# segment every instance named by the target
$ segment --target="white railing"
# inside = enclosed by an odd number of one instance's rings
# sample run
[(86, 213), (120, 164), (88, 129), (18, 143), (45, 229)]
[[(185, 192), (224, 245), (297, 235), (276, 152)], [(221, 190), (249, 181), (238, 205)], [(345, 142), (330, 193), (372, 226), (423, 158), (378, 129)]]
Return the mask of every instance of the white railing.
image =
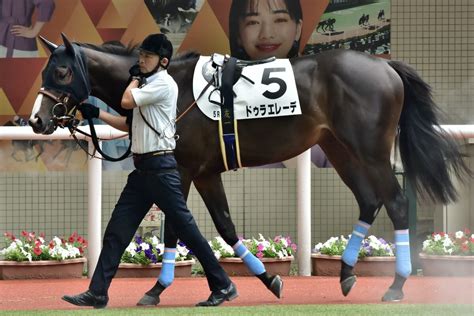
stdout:
[[(310, 181), (311, 169), (310, 155), (309, 150), (300, 155), (297, 161), (298, 201), (298, 228), (297, 226), (300, 252), (298, 255), (298, 267), (301, 275), (310, 275), (311, 267), (311, 203), (311, 192)], [(101, 225), (102, 161), (95, 158), (88, 161), (88, 236), (89, 240), (88, 261), (88, 265), (89, 277), (91, 277), (97, 263), (101, 247)], [(43, 135), (35, 134), (29, 126), (23, 127), (0, 127), (0, 140), (32, 140), (73, 139), (70, 135), (68, 130), (60, 129), (49, 135)], [(458, 138), (466, 138), (470, 139), (474, 138), (474, 125), (443, 125), (442, 128), (449, 133)], [(97, 136), (104, 140), (128, 137), (127, 134), (123, 132), (106, 125), (96, 125)], [(90, 153), (93, 151), (93, 145), (90, 139), (81, 134), (77, 134), (77, 139), (84, 139), (88, 140)], [(89, 128), (85, 125), (82, 130), (89, 133)]]

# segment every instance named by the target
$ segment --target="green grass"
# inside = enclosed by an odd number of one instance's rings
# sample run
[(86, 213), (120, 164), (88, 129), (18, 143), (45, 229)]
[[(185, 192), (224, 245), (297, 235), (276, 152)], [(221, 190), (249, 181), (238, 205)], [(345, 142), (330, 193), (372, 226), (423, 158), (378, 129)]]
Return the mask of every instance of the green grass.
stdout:
[(97, 310), (80, 308), (71, 310), (11, 311), (0, 311), (0, 315), (32, 315), (36, 316), (63, 315), (98, 315), (105, 316), (109, 315), (113, 316), (144, 315), (166, 315), (168, 316), (199, 315), (276, 315), (280, 316), (285, 315), (360, 315), (366, 316), (373, 315), (398, 315), (402, 316), (415, 315), (424, 315), (428, 316), (439, 315), (452, 315), (461, 316), (474, 314), (474, 305), (443, 305), (401, 304), (367, 304), (363, 305), (353, 304), (329, 305), (284, 305), (233, 307), (201, 308), (123, 308), (119, 309), (109, 308), (101, 310)]

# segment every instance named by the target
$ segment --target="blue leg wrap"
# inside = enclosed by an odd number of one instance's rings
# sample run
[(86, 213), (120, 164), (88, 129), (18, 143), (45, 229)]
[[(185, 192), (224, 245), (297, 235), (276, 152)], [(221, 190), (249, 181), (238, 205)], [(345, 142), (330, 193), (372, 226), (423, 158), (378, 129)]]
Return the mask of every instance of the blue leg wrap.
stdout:
[(159, 277), (158, 280), (162, 286), (167, 287), (173, 282), (174, 278), (175, 259), (176, 255), (176, 248), (165, 248), (164, 250), (162, 264), (161, 272)]
[(409, 233), (409, 230), (395, 230), (396, 262), (396, 270), (397, 274), (406, 278), (411, 274), (412, 270), (410, 252)]
[(262, 262), (251, 253), (248, 250), (243, 243), (239, 240), (233, 247), (235, 254), (239, 256), (254, 275), (259, 275), (265, 272), (266, 271), (264, 266)]
[(348, 265), (354, 267), (357, 262), (360, 248), (361, 244), (367, 233), (371, 225), (361, 221), (359, 221), (355, 226), (348, 243), (346, 248), (342, 256), (342, 260)]

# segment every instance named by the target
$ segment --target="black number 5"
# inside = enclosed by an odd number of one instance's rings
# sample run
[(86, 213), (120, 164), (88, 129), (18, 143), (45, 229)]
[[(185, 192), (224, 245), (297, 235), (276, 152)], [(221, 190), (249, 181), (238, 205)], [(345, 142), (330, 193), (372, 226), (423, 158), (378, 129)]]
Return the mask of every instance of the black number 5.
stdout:
[(263, 93), (263, 96), (270, 99), (275, 99), (279, 98), (283, 95), (284, 95), (287, 89), (287, 86), (284, 80), (280, 78), (276, 77), (270, 77), (271, 72), (285, 72), (285, 68), (265, 68), (263, 74), (261, 83), (267, 85), (271, 85), (269, 84), (276, 83), (279, 87), (279, 88), (276, 92), (272, 92), (267, 90)]

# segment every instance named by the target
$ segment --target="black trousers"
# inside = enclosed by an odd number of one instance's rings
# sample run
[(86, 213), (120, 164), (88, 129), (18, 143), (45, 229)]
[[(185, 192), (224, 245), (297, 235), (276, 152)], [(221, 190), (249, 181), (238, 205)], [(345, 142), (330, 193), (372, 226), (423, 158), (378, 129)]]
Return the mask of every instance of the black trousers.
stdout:
[(166, 221), (170, 223), (180, 240), (184, 242), (197, 257), (204, 269), (208, 282), (211, 291), (223, 289), (230, 285), (230, 280), (228, 276), (219, 264), (206, 240), (201, 234), (191, 213), (187, 207), (181, 189), (180, 175), (176, 169), (176, 162), (173, 155), (163, 155), (135, 162), (136, 169), (128, 176), (128, 180), (114, 209), (104, 234), (103, 245), (95, 271), (89, 287), (92, 292), (99, 295), (105, 295), (116, 272), (122, 255), (132, 239), (141, 222), (154, 202), (165, 213)]

